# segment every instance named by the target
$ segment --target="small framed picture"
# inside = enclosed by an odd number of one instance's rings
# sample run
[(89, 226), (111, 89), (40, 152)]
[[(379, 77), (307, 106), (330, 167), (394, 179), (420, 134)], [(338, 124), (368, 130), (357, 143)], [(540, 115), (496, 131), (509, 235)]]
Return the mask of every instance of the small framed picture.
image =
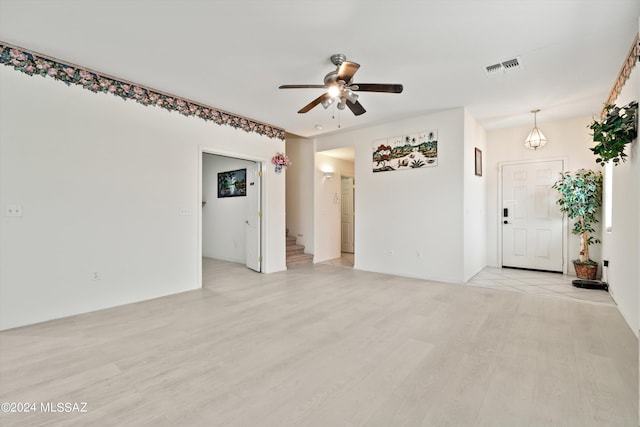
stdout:
[(246, 196), (246, 169), (240, 169), (238, 170), (218, 173), (218, 198), (235, 197), (242, 197)]
[(482, 176), (482, 152), (479, 148), (475, 148), (475, 175), (478, 176)]

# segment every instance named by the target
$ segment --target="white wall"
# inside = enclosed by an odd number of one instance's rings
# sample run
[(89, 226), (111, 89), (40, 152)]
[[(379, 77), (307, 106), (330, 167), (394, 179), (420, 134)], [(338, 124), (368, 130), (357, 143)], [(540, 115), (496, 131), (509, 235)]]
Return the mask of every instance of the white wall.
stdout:
[[(616, 302), (622, 314), (634, 332), (639, 335), (639, 316), (640, 252), (640, 229), (638, 222), (640, 215), (640, 153), (638, 139), (625, 149), (629, 160), (619, 166), (613, 168), (613, 184), (612, 227), (611, 231), (603, 233), (603, 258), (609, 260), (608, 277), (609, 291)], [(637, 64), (615, 103), (620, 106), (625, 105), (630, 101), (640, 99), (640, 68)]]
[[(588, 124), (592, 121), (592, 117), (587, 116), (549, 122), (544, 119), (544, 110), (538, 116), (538, 126), (546, 137), (548, 141), (545, 147), (535, 151), (527, 149), (524, 145), (524, 140), (530, 131), (533, 124), (533, 119), (531, 125), (490, 132), (487, 133), (487, 154), (486, 161), (487, 183), (487, 265), (496, 266), (501, 265), (501, 254), (499, 250), (499, 230), (501, 219), (499, 212), (499, 173), (498, 164), (502, 162), (511, 162), (559, 159), (566, 160), (565, 169), (571, 171), (583, 168), (598, 170), (602, 170), (589, 148), (593, 143), (589, 134)], [(579, 236), (573, 234), (568, 231), (568, 273), (575, 275), (570, 261), (578, 257), (580, 245)], [(590, 250), (590, 257), (597, 261), (601, 261), (601, 245), (591, 245)]]
[(202, 199), (207, 202), (202, 208), (202, 253), (205, 257), (241, 263), (246, 263), (246, 226), (244, 221), (248, 218), (248, 213), (250, 208), (246, 197), (217, 198), (218, 173), (250, 168), (255, 166), (255, 162), (205, 153), (203, 157), (202, 170)]
[[(316, 139), (316, 151), (320, 151), (355, 145), (356, 216), (355, 227), (355, 264), (358, 269), (457, 283), (464, 282), (464, 188), (465, 175), (463, 171), (465, 151), (464, 121), (465, 109), (459, 108), (320, 138)], [(438, 129), (438, 166), (400, 171), (373, 173), (371, 168), (372, 144), (374, 140), (433, 129)], [(321, 209), (328, 209), (329, 203), (316, 199), (316, 239), (331, 232), (321, 213)], [(316, 190), (317, 196), (325, 199), (335, 192), (339, 193), (339, 181), (334, 189)]]
[(313, 253), (314, 247), (314, 195), (313, 191), (314, 183), (314, 141), (288, 134), (286, 138), (286, 153), (293, 165), (286, 170), (286, 227), (289, 231), (289, 235), (297, 237), (297, 244), (305, 245), (305, 253)]
[[(486, 145), (486, 133), (472, 115), (465, 111), (464, 120), (464, 159), (463, 163), (464, 181), (464, 239), (463, 243), (464, 257), (464, 281), (467, 281), (483, 269), (486, 265), (486, 173), (485, 169)], [(483, 171), (481, 176), (475, 176), (475, 148), (480, 148), (482, 153)]]
[[(0, 217), (0, 330), (194, 289), (200, 286), (201, 250), (199, 245), (200, 177), (199, 166), (202, 148), (263, 159), (266, 163), (276, 151), (284, 151), (284, 142), (225, 126), (221, 126), (102, 94), (94, 94), (76, 86), (67, 86), (52, 79), (28, 76), (6, 67), (0, 67), (0, 204), (3, 210), (9, 205), (21, 205), (25, 214), (20, 218)], [(265, 272), (285, 270), (285, 189), (284, 178), (268, 168), (263, 181), (266, 236)], [(180, 208), (192, 209), (193, 215), (179, 216)], [(93, 272), (98, 272), (99, 280), (93, 280)]]

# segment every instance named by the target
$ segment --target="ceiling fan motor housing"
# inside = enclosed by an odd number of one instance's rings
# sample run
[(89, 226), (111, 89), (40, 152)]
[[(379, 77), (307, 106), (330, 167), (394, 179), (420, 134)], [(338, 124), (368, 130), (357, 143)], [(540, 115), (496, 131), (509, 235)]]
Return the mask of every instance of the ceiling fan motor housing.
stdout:
[(337, 70), (336, 70), (328, 73), (324, 78), (324, 84), (327, 86), (329, 86), (337, 83)]

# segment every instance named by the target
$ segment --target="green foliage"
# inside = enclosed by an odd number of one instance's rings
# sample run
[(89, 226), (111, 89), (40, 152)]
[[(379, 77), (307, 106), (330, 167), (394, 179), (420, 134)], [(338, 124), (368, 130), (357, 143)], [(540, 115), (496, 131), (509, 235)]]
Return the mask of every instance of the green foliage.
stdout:
[(581, 261), (588, 261), (588, 246), (595, 243), (600, 243), (600, 240), (592, 238), (589, 234), (594, 232), (593, 224), (598, 222), (597, 214), (602, 204), (602, 173), (591, 170), (580, 169), (574, 173), (568, 172), (562, 173), (560, 179), (554, 183), (552, 187), (560, 193), (560, 197), (557, 201), (561, 211), (567, 214), (568, 218), (575, 221), (573, 225), (572, 233), (581, 235), (583, 243), (583, 247), (581, 251)]
[(574, 174), (567, 172), (562, 173), (560, 179), (554, 183), (552, 187), (560, 193), (560, 197), (557, 201), (561, 211), (567, 214), (570, 219), (582, 219), (584, 223), (576, 222), (573, 231), (574, 234), (580, 234), (584, 232), (594, 232), (592, 224), (598, 223), (597, 214), (602, 202), (602, 173), (591, 170), (580, 169)]
[(419, 160), (413, 160), (410, 165), (411, 168), (419, 168), (424, 166), (425, 164), (423, 161), (418, 159)]
[(601, 123), (596, 120), (588, 127), (593, 131), (593, 141), (598, 143), (590, 150), (597, 156), (596, 162), (603, 166), (611, 159), (616, 167), (621, 161), (625, 163), (627, 155), (624, 152), (626, 145), (632, 142), (637, 136), (637, 117), (638, 101), (633, 101), (621, 108), (614, 105), (605, 105), (606, 114)]

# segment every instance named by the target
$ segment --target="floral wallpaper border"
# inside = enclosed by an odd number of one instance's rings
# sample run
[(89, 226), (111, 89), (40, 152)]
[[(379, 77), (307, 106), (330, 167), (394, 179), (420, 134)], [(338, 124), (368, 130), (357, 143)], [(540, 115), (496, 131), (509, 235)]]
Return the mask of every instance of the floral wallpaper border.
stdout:
[(154, 106), (163, 108), (169, 111), (175, 111), (185, 116), (192, 116), (221, 125), (229, 126), (249, 132), (253, 132), (271, 138), (285, 140), (285, 130), (259, 122), (186, 99), (156, 91), (147, 87), (124, 81), (73, 65), (13, 46), (0, 41), (0, 63), (31, 76), (36, 75), (53, 78), (69, 85), (78, 85), (95, 93), (110, 93), (125, 100), (132, 100), (146, 106)]
[(625, 59), (622, 67), (619, 73), (601, 112), (601, 117), (604, 118), (608, 112), (606, 106), (609, 105), (614, 105), (616, 100), (620, 94), (624, 85), (630, 76), (633, 69), (640, 60), (640, 37), (638, 33), (636, 33), (631, 47)]

